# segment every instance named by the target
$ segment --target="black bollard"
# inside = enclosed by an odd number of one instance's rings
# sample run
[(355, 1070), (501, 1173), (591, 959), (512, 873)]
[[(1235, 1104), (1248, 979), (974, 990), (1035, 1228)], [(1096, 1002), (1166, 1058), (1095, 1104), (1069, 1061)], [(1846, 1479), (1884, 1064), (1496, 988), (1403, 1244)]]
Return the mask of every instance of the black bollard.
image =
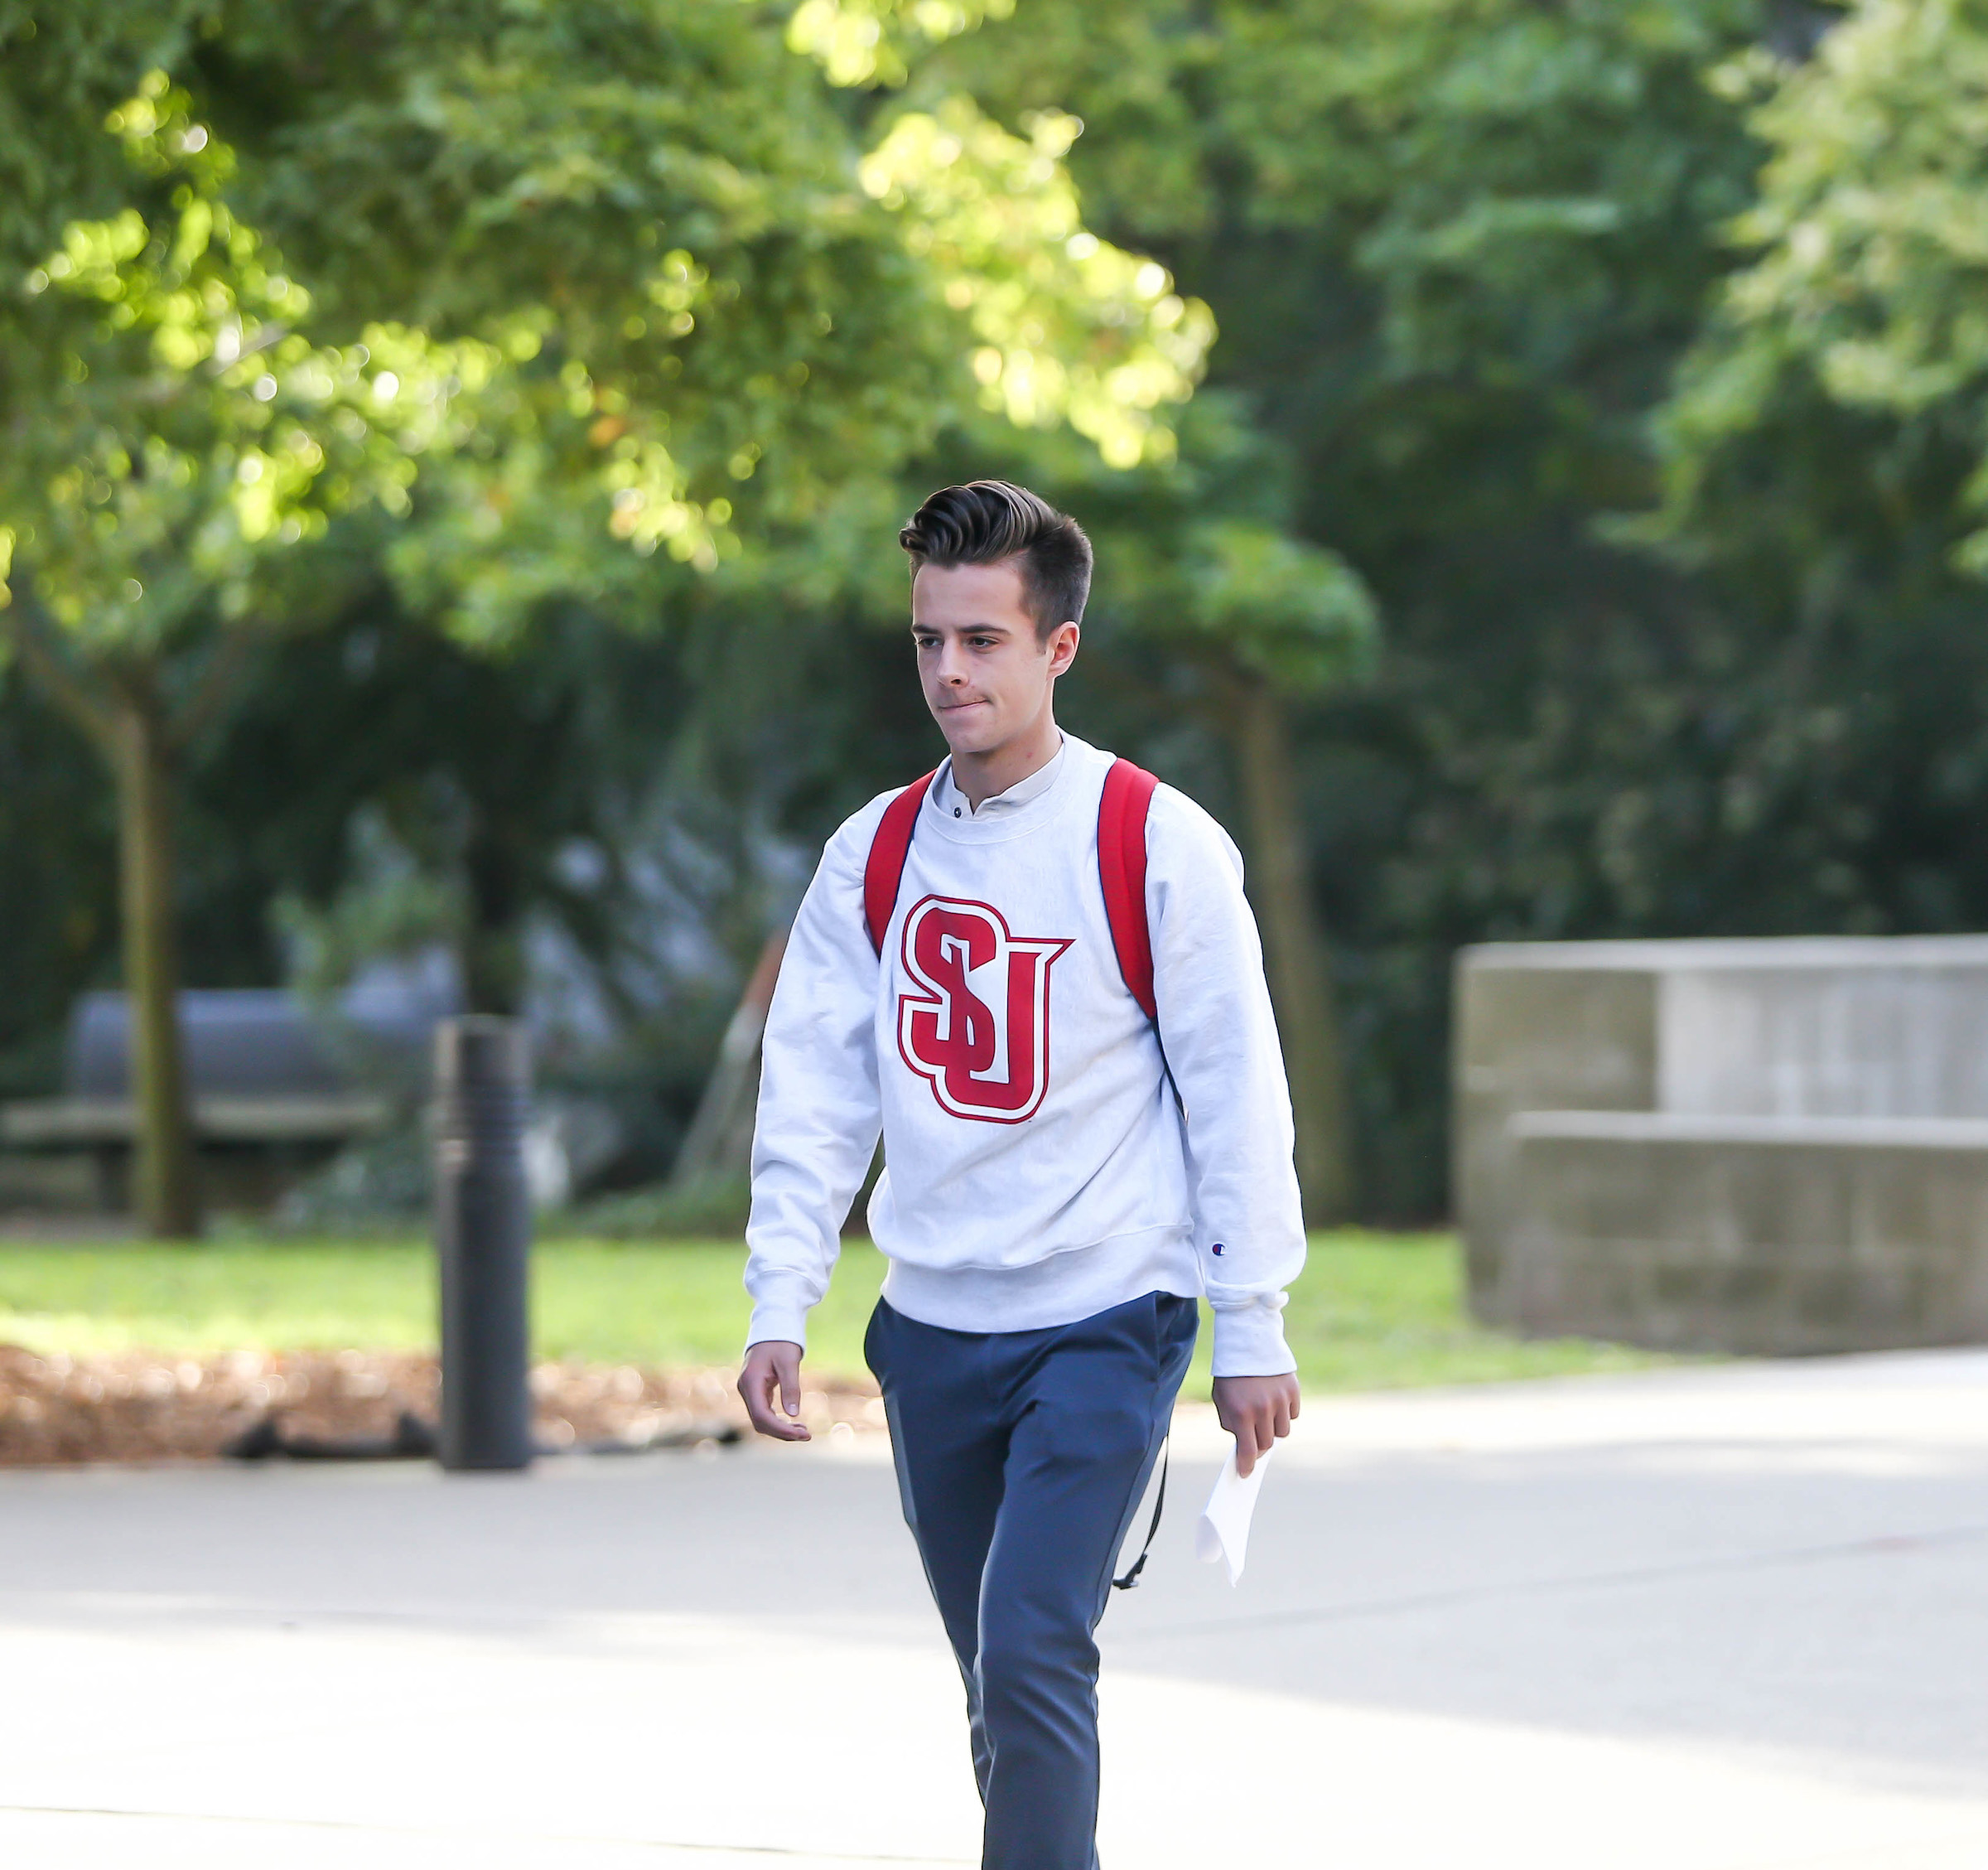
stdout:
[(450, 1471), (523, 1469), (532, 1459), (527, 1296), (531, 1213), (521, 1145), (531, 1097), (528, 1035), (515, 1021), (485, 1015), (444, 1021), (437, 1028), (436, 1055), (435, 1220), (441, 1280), (442, 1382), (440, 1460)]

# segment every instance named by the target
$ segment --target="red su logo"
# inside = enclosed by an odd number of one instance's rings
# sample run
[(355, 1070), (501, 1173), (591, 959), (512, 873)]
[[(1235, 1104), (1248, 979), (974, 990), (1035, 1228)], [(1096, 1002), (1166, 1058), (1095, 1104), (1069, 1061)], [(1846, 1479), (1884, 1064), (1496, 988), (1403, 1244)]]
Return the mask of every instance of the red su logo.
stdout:
[(906, 1065), (929, 1081), (939, 1105), (958, 1117), (996, 1123), (1021, 1123), (1034, 1114), (1046, 1092), (1049, 1071), (1049, 975), (1053, 964), (1071, 944), (1067, 939), (1014, 937), (999, 911), (982, 902), (928, 896), (912, 907), (903, 924), (902, 956), (905, 969), (922, 992), (905, 993), (899, 1002), (899, 1046)]

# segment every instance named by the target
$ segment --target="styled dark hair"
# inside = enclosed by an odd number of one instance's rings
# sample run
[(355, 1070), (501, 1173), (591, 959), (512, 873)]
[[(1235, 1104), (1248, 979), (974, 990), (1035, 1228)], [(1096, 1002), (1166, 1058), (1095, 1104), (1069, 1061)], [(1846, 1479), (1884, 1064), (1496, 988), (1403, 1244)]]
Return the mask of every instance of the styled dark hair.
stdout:
[(1063, 621), (1080, 622), (1088, 597), (1093, 568), (1093, 548), (1079, 524), (1029, 490), (1002, 481), (985, 480), (942, 489), (929, 496), (900, 534), (900, 543), (912, 561), (914, 576), (918, 567), (993, 564), (1019, 557), (1025, 607), (1043, 639)]

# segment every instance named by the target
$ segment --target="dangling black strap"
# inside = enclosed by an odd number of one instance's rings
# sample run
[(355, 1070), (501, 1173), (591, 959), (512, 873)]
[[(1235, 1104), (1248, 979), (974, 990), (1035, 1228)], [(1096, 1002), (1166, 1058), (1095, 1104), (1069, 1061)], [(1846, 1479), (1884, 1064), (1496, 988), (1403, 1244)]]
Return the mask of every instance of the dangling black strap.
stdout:
[(1146, 1538), (1137, 1558), (1123, 1575), (1112, 1580), (1112, 1588), (1127, 1591), (1135, 1587), (1146, 1563), (1151, 1545), (1160, 1525), (1164, 1508), (1170, 1454), (1170, 1434), (1163, 1447), (1162, 1468), (1155, 1507)]

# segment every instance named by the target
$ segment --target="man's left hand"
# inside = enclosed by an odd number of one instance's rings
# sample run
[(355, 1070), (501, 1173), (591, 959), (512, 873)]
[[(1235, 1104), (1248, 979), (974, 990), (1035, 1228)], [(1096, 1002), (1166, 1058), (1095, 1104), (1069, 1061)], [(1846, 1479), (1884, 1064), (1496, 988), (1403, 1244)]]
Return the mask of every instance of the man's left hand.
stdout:
[(1247, 1476), (1259, 1457), (1269, 1452), (1275, 1439), (1285, 1438), (1300, 1412), (1300, 1392), (1297, 1376), (1295, 1373), (1275, 1375), (1221, 1377), (1214, 1380), (1213, 1395), (1221, 1427), (1236, 1438), (1236, 1462), (1238, 1476)]

